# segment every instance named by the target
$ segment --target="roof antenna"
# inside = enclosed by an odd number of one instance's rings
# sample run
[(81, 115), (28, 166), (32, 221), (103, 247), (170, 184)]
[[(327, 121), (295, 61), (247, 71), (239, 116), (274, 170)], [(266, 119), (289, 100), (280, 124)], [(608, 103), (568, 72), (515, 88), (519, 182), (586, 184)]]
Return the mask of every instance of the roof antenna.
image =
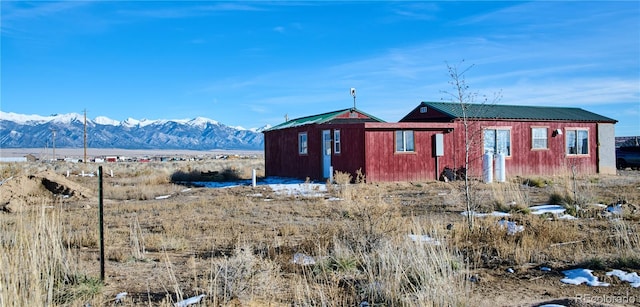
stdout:
[(353, 108), (355, 111), (356, 107), (356, 89), (351, 87), (350, 92), (353, 97), (354, 104)]

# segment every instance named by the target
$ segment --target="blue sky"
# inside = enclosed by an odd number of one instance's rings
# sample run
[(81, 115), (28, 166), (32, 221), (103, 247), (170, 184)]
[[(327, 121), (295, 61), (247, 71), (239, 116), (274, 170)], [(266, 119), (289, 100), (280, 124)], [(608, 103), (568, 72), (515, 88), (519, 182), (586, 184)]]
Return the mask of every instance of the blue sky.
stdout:
[(351, 107), (354, 103), (348, 89), (357, 88), (357, 108), (387, 121), (397, 121), (422, 101), (442, 101), (450, 89), (447, 65), (475, 65), (465, 77), (470, 89), (490, 97), (501, 91), (500, 104), (562, 106), (580, 107), (618, 120), (616, 136), (640, 135), (640, 1), (615, 2), (412, 2), (311, 2), (115, 1), (107, 2), (85, 1), (44, 2), (1, 1), (1, 111), (45, 115), (88, 111), (88, 117), (105, 116), (115, 119), (175, 119), (207, 117), (231, 126), (250, 128), (282, 123), (286, 115), (293, 118)]

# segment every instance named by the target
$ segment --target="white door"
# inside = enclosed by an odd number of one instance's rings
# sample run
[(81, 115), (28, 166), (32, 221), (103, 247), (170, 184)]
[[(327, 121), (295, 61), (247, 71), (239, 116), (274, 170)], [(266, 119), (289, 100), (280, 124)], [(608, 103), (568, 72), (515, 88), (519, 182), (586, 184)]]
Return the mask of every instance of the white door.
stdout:
[(322, 130), (322, 158), (323, 178), (330, 178), (331, 174), (330, 168), (331, 166), (331, 155), (332, 151), (331, 140), (331, 130)]
[(604, 123), (598, 123), (597, 126), (598, 150), (597, 154), (598, 164), (598, 172), (602, 174), (609, 174), (616, 175), (616, 160), (615, 137), (615, 129), (614, 124)]

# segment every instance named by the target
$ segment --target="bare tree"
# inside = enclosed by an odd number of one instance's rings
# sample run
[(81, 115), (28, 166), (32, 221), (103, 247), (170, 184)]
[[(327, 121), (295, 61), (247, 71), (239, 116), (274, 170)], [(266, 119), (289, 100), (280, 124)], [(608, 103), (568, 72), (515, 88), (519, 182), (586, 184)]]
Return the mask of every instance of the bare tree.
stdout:
[[(469, 229), (473, 231), (474, 225), (474, 212), (477, 206), (476, 202), (472, 194), (471, 182), (468, 174), (474, 174), (470, 170), (472, 166), (471, 157), (472, 151), (482, 145), (482, 129), (475, 128), (479, 122), (475, 119), (482, 118), (479, 110), (483, 109), (477, 106), (470, 108), (471, 104), (485, 106), (489, 100), (487, 96), (481, 95), (477, 92), (471, 91), (466, 82), (465, 75), (475, 65), (469, 65), (461, 69), (458, 65), (451, 65), (447, 63), (448, 72), (450, 79), (448, 83), (452, 86), (450, 91), (443, 91), (449, 98), (453, 102), (458, 103), (460, 107), (464, 138), (464, 167), (465, 171), (463, 187), (467, 214), (468, 224)], [(493, 104), (499, 100), (500, 95), (496, 94), (493, 99)], [(470, 110), (473, 110), (473, 114), (469, 114)], [(460, 65), (464, 64), (463, 60)]]

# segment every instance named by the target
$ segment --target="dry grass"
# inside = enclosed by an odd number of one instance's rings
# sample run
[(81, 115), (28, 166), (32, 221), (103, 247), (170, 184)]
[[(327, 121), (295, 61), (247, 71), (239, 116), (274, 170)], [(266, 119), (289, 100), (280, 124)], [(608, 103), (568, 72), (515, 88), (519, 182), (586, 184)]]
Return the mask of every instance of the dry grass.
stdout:
[[(89, 301), (93, 305), (110, 304), (117, 292), (128, 291), (127, 305), (169, 306), (178, 300), (205, 293), (204, 306), (355, 306), (364, 300), (375, 306), (461, 306), (470, 304), (470, 285), (468, 278), (476, 268), (491, 269), (534, 264), (566, 267), (587, 263), (609, 267), (632, 267), (639, 263), (640, 243), (637, 214), (632, 207), (640, 201), (639, 177), (581, 178), (577, 181), (560, 177), (539, 179), (546, 184), (524, 184), (521, 178), (502, 184), (474, 186), (475, 200), (483, 210), (490, 211), (500, 208), (513, 213), (510, 219), (525, 227), (523, 231), (510, 236), (495, 218), (478, 218), (472, 232), (459, 212), (463, 210), (459, 182), (392, 183), (373, 185), (340, 173), (333, 176), (338, 185), (328, 184), (329, 195), (340, 199), (280, 195), (263, 186), (220, 189), (191, 188), (172, 183), (171, 175), (178, 171), (195, 173), (231, 169), (229, 164), (198, 165), (186, 162), (168, 164), (120, 165), (113, 177), (105, 177), (105, 238), (108, 277), (105, 285), (83, 276), (97, 276), (97, 216), (94, 202), (56, 204), (56, 209), (39, 210), (42, 205), (52, 205), (50, 197), (21, 214), (0, 214), (2, 257), (3, 277), (0, 306), (81, 305)], [(592, 219), (569, 221), (527, 214), (525, 206), (547, 202), (552, 194), (573, 197), (576, 187), (584, 199), (581, 203), (611, 203), (623, 198), (629, 204), (622, 219), (617, 220), (594, 215)], [(315, 258), (316, 264), (302, 265), (291, 263), (296, 252)], [(411, 241), (407, 234), (426, 235), (439, 241), (440, 245)], [(87, 187), (96, 186), (97, 177), (69, 177)], [(261, 169), (254, 161), (239, 161), (247, 164), (236, 169)], [(19, 173), (15, 166), (2, 174)], [(172, 195), (166, 199), (154, 199), (159, 195)], [(19, 297), (20, 301), (11, 304), (12, 297)]]
[(73, 251), (65, 247), (61, 239), (64, 235), (59, 219), (60, 212), (46, 208), (49, 203), (44, 199), (41, 204), (41, 209), (37, 208), (28, 214), (13, 216), (4, 215), (0, 224), (2, 238), (0, 244), (0, 265), (3, 269), (0, 286), (0, 306), (36, 306), (59, 305), (75, 305), (99, 295), (103, 284), (96, 278), (87, 276), (77, 271), (74, 265), (75, 256)]

